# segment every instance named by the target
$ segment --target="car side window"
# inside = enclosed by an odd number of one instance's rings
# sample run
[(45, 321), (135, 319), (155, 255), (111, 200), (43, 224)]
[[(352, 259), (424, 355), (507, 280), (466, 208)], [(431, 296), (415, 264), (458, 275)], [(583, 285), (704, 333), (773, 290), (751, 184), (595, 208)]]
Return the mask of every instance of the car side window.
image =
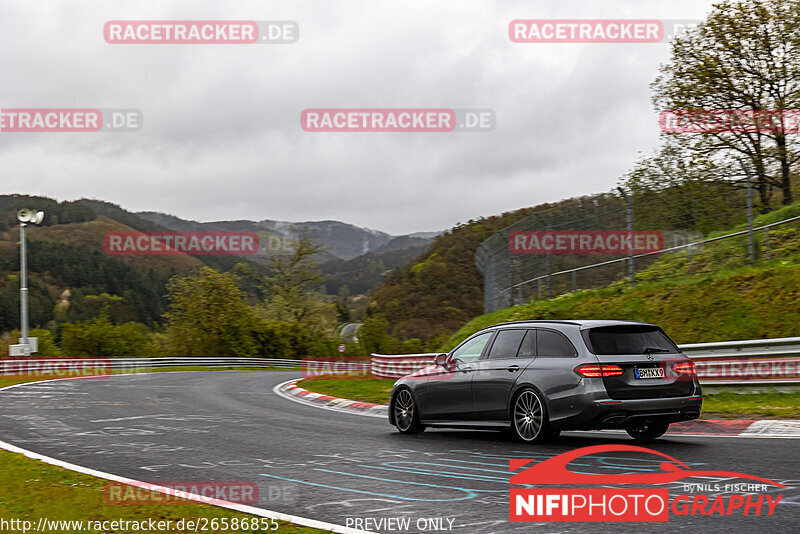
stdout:
[(540, 357), (576, 357), (577, 353), (576, 349), (566, 336), (559, 332), (543, 329), (537, 329), (537, 355)]
[(464, 362), (469, 362), (477, 360), (481, 355), (484, 348), (492, 336), (492, 332), (487, 332), (473, 338), (466, 342), (453, 353), (453, 359), (457, 358)]
[(487, 359), (508, 359), (515, 358), (526, 331), (521, 329), (511, 329), (507, 330), (502, 330), (498, 332), (492, 345), (489, 353)]
[(531, 329), (526, 331), (525, 337), (523, 339), (518, 352), (517, 355), (518, 358), (526, 358), (530, 359), (535, 357), (536, 353), (536, 330)]

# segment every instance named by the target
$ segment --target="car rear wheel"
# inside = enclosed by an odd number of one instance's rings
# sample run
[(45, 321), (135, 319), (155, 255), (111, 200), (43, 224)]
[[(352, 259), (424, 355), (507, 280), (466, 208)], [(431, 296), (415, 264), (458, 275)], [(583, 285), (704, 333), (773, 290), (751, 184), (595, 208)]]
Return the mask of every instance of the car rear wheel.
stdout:
[(646, 421), (643, 423), (633, 427), (626, 428), (626, 432), (637, 441), (642, 442), (649, 442), (662, 436), (668, 429), (669, 423), (661, 421)]
[(396, 396), (393, 405), (393, 413), (395, 425), (399, 432), (406, 434), (416, 434), (422, 432), (425, 428), (419, 421), (419, 414), (413, 397), (408, 389), (401, 389)]
[(551, 439), (557, 435), (550, 425), (545, 405), (537, 392), (532, 389), (525, 389), (516, 396), (511, 410), (512, 422), (511, 429), (516, 439), (520, 441), (529, 443), (542, 442)]

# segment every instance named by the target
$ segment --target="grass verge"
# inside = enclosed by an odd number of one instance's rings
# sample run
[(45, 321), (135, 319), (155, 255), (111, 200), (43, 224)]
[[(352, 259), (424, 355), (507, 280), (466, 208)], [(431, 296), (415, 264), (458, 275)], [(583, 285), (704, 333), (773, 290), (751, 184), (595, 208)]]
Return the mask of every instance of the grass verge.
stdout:
[(298, 383), (299, 386), (313, 392), (359, 401), (381, 404), (387, 404), (395, 379), (355, 378), (338, 379), (318, 378), (314, 377), (305, 379)]
[[(244, 519), (251, 520), (255, 517), (214, 506), (198, 504), (142, 505), (122, 505), (106, 502), (104, 489), (107, 481), (58, 467), (11, 452), (0, 450), (0, 485), (3, 489), (0, 499), (0, 516), (7, 521), (14, 519), (33, 522), (34, 529), (41, 517), (53, 521), (81, 521), (86, 522), (123, 520), (128, 521), (170, 521), (173, 527), (168, 531), (177, 533), (196, 532), (196, 529), (176, 528), (179, 520), (196, 521), (201, 518), (207, 519), (209, 525), (214, 518), (219, 522), (226, 518), (228, 525), (235, 518), (240, 522)], [(215, 532), (246, 533), (257, 533), (278, 532), (286, 534), (317, 534), (325, 531), (278, 521), (278, 530), (271, 530), (267, 519), (266, 529), (216, 529)], [(124, 533), (132, 530), (112, 529), (101, 530), (84, 528), (82, 532)], [(70, 532), (80, 531), (74, 527), (49, 531)], [(151, 530), (142, 529), (145, 533)]]
[(750, 393), (722, 392), (704, 395), (702, 418), (712, 419), (719, 418), (726, 418), (756, 419), (769, 418), (800, 419), (800, 391), (781, 392), (776, 390), (771, 390), (758, 393)]

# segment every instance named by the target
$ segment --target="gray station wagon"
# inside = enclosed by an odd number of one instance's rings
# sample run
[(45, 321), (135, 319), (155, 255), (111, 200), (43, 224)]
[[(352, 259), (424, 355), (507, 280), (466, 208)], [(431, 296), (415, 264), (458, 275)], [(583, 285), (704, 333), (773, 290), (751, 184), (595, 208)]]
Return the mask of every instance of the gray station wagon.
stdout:
[(600, 320), (550, 321), (538, 320), (498, 324), (475, 333), (449, 353), (437, 355), (431, 365), (397, 381), (391, 394), (389, 420), (402, 433), (420, 433), (426, 426), (509, 430), (522, 442), (539, 442), (555, 437), (563, 430), (625, 429), (635, 440), (648, 441), (664, 435), (670, 423), (699, 418), (702, 398), (695, 365), (658, 326), (641, 322)]

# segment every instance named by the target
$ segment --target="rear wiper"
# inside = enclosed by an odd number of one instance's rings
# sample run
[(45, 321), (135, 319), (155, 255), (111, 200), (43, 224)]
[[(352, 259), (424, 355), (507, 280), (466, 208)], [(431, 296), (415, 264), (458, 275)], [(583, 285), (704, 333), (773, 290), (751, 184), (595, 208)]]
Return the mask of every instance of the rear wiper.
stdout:
[(642, 351), (642, 353), (646, 354), (653, 353), (667, 353), (672, 352), (668, 349), (661, 348), (655, 347), (645, 347)]

